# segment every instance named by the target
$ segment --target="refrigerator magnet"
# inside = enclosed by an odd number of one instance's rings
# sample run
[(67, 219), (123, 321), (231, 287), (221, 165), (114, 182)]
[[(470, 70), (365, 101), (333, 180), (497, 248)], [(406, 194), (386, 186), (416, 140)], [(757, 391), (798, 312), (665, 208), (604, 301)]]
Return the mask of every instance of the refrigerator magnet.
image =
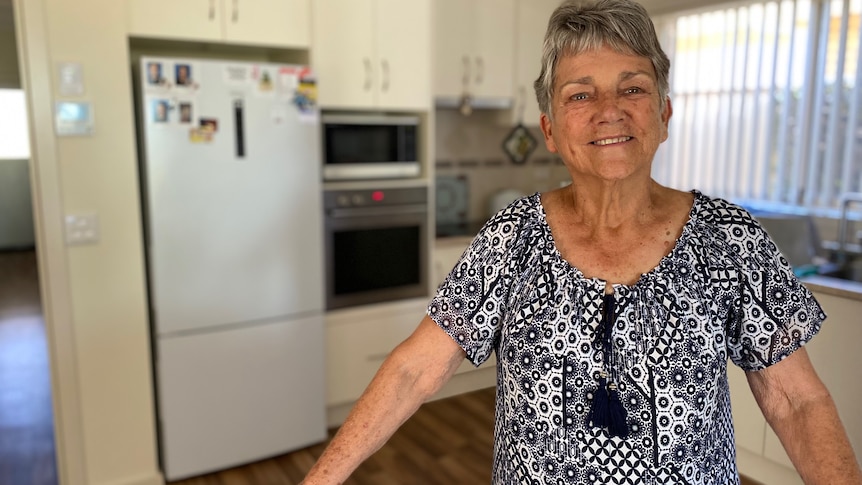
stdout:
[(179, 124), (191, 124), (193, 117), (193, 104), (190, 102), (179, 102)]
[(184, 63), (179, 63), (174, 66), (175, 70), (175, 82), (177, 86), (183, 86), (188, 87), (192, 86), (192, 69), (190, 64)]
[(160, 86), (165, 84), (166, 82), (163, 72), (163, 67), (162, 62), (152, 61), (146, 63), (146, 84), (149, 86)]
[(225, 83), (236, 86), (246, 86), (253, 82), (251, 78), (251, 74), (249, 66), (245, 65), (226, 65), (223, 71)]
[(169, 122), (170, 116), (169, 118), (170, 106), (169, 101), (165, 99), (154, 99), (151, 104), (151, 120), (155, 123), (165, 124)]
[(312, 78), (305, 78), (299, 80), (293, 99), (293, 103), (298, 110), (300, 121), (308, 123), (315, 123), (318, 121), (317, 92), (316, 81)]
[(211, 130), (199, 127), (189, 128), (189, 141), (194, 144), (207, 143), (211, 143), (213, 138), (213, 133)]
[(270, 68), (255, 66), (253, 69), (253, 75), (256, 79), (254, 93), (259, 97), (265, 97), (267, 98), (274, 97), (276, 93), (275, 86), (275, 74)]
[(199, 122), (199, 127), (204, 130), (208, 131), (211, 133), (216, 133), (218, 130), (218, 120), (215, 118), (201, 118)]

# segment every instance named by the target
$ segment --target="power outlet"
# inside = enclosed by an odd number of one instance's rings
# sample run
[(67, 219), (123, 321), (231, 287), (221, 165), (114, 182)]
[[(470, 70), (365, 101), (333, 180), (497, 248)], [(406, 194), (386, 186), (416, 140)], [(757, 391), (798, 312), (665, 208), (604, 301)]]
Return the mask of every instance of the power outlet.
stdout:
[(79, 245), (96, 244), (99, 240), (99, 229), (98, 216), (94, 213), (88, 214), (74, 214), (66, 215), (65, 219), (66, 237), (66, 243), (70, 246)]

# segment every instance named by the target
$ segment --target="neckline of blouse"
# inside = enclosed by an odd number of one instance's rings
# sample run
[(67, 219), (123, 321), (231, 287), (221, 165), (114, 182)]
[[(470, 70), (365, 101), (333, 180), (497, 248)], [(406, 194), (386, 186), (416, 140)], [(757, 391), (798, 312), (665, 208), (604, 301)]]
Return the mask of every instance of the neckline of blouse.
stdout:
[[(611, 284), (615, 295), (633, 291), (661, 273), (663, 269), (669, 267), (678, 254), (682, 252), (689, 238), (694, 232), (694, 227), (697, 221), (697, 217), (706, 197), (698, 190), (689, 191), (694, 195), (694, 200), (688, 214), (688, 218), (682, 227), (682, 231), (676, 240), (672, 249), (660, 259), (657, 265), (648, 271), (641, 274), (637, 281), (630, 285), (619, 283)], [(574, 276), (575, 281), (581, 281), (599, 289), (603, 294), (607, 281), (597, 277), (586, 278), (582, 271), (564, 259), (559, 251), (548, 223), (544, 207), (541, 201), (541, 192), (535, 192), (532, 197), (538, 210), (540, 226), (546, 240), (549, 245), (554, 262)]]

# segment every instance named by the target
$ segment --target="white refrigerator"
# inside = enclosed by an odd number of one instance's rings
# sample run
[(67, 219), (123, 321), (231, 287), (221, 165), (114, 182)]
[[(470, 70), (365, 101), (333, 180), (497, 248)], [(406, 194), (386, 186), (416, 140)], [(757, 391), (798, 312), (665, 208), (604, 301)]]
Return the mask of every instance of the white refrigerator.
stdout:
[(287, 452), (325, 439), (324, 302), (320, 160), (320, 134), (314, 77), (306, 66), (147, 57), (140, 60), (138, 107), (142, 190), (161, 460), (166, 479), (173, 480), (218, 470)]

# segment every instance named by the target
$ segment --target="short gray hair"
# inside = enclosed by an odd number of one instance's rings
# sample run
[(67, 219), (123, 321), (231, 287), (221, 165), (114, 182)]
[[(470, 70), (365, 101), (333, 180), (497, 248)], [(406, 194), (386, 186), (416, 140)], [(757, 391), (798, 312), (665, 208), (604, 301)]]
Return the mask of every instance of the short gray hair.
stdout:
[(557, 65), (560, 58), (599, 49), (605, 44), (620, 53), (642, 56), (650, 60), (656, 73), (660, 105), (663, 112), (669, 91), (669, 77), (670, 61), (660, 46), (653, 23), (644, 7), (632, 0), (567, 0), (554, 11), (550, 18), (543, 45), (541, 72), (534, 85), (540, 111), (551, 117), (550, 103), (552, 98)]

